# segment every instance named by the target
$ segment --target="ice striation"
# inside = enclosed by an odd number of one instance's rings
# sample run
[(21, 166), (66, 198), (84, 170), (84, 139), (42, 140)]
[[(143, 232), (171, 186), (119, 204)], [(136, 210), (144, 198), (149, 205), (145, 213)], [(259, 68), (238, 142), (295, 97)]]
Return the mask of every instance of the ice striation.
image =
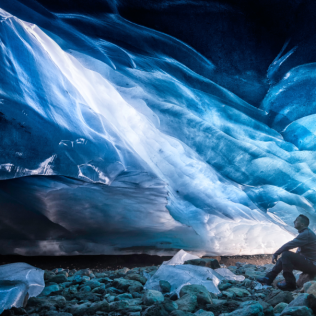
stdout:
[[(290, 227), (296, 215), (304, 213), (312, 220), (311, 228), (315, 229), (316, 154), (313, 143), (315, 138), (314, 117), (314, 64), (308, 64), (293, 69), (272, 86), (258, 110), (215, 82), (216, 66), (187, 45), (172, 37), (129, 22), (116, 14), (106, 14), (100, 19), (78, 14), (32, 12), (22, 19), (1, 8), (0, 13), (0, 130), (0, 195), (1, 209), (0, 252), (33, 255), (147, 253), (170, 254), (181, 248), (198, 253), (216, 255), (271, 253), (294, 236)], [(271, 65), (270, 74), (276, 72), (282, 60)], [(86, 33), (93, 29), (94, 36)]]

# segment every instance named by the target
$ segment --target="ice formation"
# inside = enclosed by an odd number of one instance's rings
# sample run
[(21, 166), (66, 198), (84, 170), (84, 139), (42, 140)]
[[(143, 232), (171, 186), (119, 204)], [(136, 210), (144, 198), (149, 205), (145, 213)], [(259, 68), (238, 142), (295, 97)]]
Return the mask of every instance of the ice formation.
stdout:
[[(215, 65), (188, 46), (172, 37), (129, 22), (116, 14), (108, 14), (99, 19), (78, 14), (56, 14), (27, 8), (22, 19), (5, 10), (0, 9), (0, 120), (1, 124), (0, 185), (1, 221), (0, 252), (32, 255), (145, 253), (170, 254), (182, 248), (201, 254), (216, 255), (270, 253), (293, 237), (292, 223), (296, 215), (302, 213), (308, 215), (315, 229), (315, 191), (316, 185), (314, 139), (314, 64), (294, 68), (270, 89), (259, 110), (210, 79), (216, 72)], [(271, 77), (281, 64), (276, 62), (270, 68)], [(85, 35), (90, 28), (94, 30), (94, 36)], [(309, 106), (302, 109), (301, 104), (307, 102)]]
[(226, 268), (212, 269), (208, 267), (196, 266), (197, 265), (184, 264), (185, 261), (200, 258), (181, 250), (177, 254), (172, 257), (172, 259), (162, 264), (152, 277), (145, 275), (148, 279), (144, 287), (146, 289), (161, 291), (159, 283), (160, 280), (168, 280), (171, 286), (171, 292), (177, 293), (178, 297), (182, 286), (190, 284), (197, 284), (205, 286), (210, 293), (219, 294), (218, 284), (224, 279), (228, 280), (243, 281), (246, 277), (236, 275)]
[(45, 287), (44, 278), (44, 271), (25, 263), (14, 263), (0, 266), (0, 314), (6, 309), (10, 309), (12, 307), (23, 307), (23, 303), (28, 300), (29, 297), (33, 297), (39, 295)]

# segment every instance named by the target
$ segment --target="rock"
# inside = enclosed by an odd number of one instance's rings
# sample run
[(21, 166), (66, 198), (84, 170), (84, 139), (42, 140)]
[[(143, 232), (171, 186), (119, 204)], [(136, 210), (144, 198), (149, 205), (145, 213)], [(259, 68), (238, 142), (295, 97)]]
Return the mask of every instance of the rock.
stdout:
[(282, 303), (278, 303), (274, 308), (274, 312), (275, 314), (279, 314), (283, 312), (283, 311), (288, 305), (287, 303), (281, 302)]
[(108, 312), (110, 311), (110, 307), (108, 302), (104, 300), (105, 301), (102, 301), (91, 304), (87, 310), (87, 313), (92, 315), (96, 313), (97, 311)]
[(240, 297), (247, 296), (251, 296), (251, 294), (247, 290), (242, 288), (232, 287), (227, 290), (227, 292), (233, 293), (237, 296)]
[(144, 294), (142, 300), (144, 304), (144, 305), (149, 306), (153, 305), (153, 304), (162, 302), (164, 301), (164, 297), (161, 292), (153, 290), (147, 290)]
[(54, 272), (45, 270), (44, 275), (44, 279), (45, 281), (50, 279), (51, 278), (55, 276), (55, 273)]
[(241, 303), (238, 309), (230, 313), (226, 313), (220, 315), (224, 316), (262, 316), (264, 315), (262, 306), (257, 302), (255, 301), (251, 301), (247, 302)]
[(171, 313), (173, 311), (178, 309), (178, 307), (177, 303), (169, 299), (164, 298), (166, 299), (165, 300), (163, 304), (165, 310), (169, 313)]
[(52, 292), (56, 292), (60, 290), (59, 286), (57, 285), (52, 285), (45, 287), (43, 291), (41, 292), (40, 296), (47, 296), (51, 294)]
[(89, 308), (91, 304), (89, 303), (84, 303), (79, 305), (77, 304), (75, 305), (70, 308), (70, 313), (75, 316), (80, 316), (86, 314), (87, 314), (88, 308)]
[(125, 309), (129, 307), (129, 304), (125, 301), (116, 301), (109, 304), (109, 306), (111, 311), (120, 311)]
[(162, 280), (160, 280), (159, 283), (161, 289), (163, 293), (169, 293), (171, 290), (171, 285), (168, 281)]
[(215, 307), (217, 307), (222, 305), (226, 303), (228, 301), (226, 300), (216, 299), (212, 299), (212, 305)]
[(287, 291), (275, 290), (276, 291), (272, 291), (266, 298), (265, 301), (274, 307), (278, 304), (282, 302), (289, 303), (294, 299), (293, 294)]
[(88, 276), (93, 273), (90, 269), (83, 269), (81, 270), (80, 270), (76, 272), (75, 271), (75, 275), (86, 276)]
[(246, 287), (250, 287), (251, 286), (253, 281), (249, 279), (245, 278), (244, 282), (243, 280), (243, 285)]
[(141, 294), (137, 292), (133, 292), (131, 293), (134, 299), (135, 298), (142, 298), (142, 294)]
[(99, 287), (94, 288), (91, 292), (94, 293), (103, 294), (105, 291), (105, 285), (103, 284)]
[(185, 261), (184, 264), (196, 265), (199, 266), (208, 267), (214, 269), (220, 268), (220, 266), (217, 260), (216, 259), (202, 258), (200, 259), (194, 259)]
[(79, 291), (82, 292), (91, 292), (91, 287), (89, 286), (84, 286), (82, 287), (81, 287)]
[(77, 293), (73, 295), (73, 298), (75, 298), (79, 301), (83, 300), (87, 300), (91, 302), (95, 302), (100, 301), (100, 297), (97, 294), (89, 292), (87, 293)]
[[(316, 281), (308, 281), (310, 282), (305, 282), (307, 283), (303, 284), (303, 289), (306, 294), (307, 292), (307, 290), (314, 284), (316, 284)], [(312, 294), (311, 292), (310, 294)]]
[(179, 299), (176, 302), (178, 306), (178, 309), (187, 312), (192, 312), (196, 309), (198, 305), (197, 300), (197, 296), (193, 294), (189, 293), (188, 293), (184, 295)]
[(272, 316), (274, 315), (274, 311), (273, 307), (269, 304), (261, 300), (259, 300), (258, 303), (262, 306), (264, 315), (267, 316)]
[(228, 282), (224, 283), (220, 283), (218, 286), (218, 289), (221, 291), (223, 291), (233, 286), (232, 285), (232, 284)]
[(309, 294), (307, 298), (308, 304), (308, 306), (313, 312), (315, 315), (316, 309), (316, 298), (313, 294)]
[(49, 301), (56, 306), (58, 306), (60, 308), (64, 308), (66, 305), (66, 298), (65, 300), (64, 296), (51, 296), (53, 297), (49, 297)]
[(72, 314), (65, 312), (49, 311), (48, 310), (45, 314), (45, 316), (72, 316)]
[(222, 294), (228, 298), (232, 298), (231, 299), (235, 297), (237, 295), (235, 293), (226, 291), (222, 291)]
[(129, 293), (140, 292), (143, 290), (143, 286), (140, 284), (135, 284), (133, 285), (132, 285), (128, 287), (128, 291)]
[(96, 272), (95, 275), (96, 278), (106, 278), (107, 276), (107, 274), (105, 273), (100, 273)]
[(140, 312), (132, 312), (127, 315), (129, 316), (141, 316)]
[(143, 312), (142, 316), (168, 316), (169, 314), (164, 308), (163, 306), (159, 304), (156, 304), (149, 307)]
[(313, 283), (309, 286), (304, 287), (304, 291), (306, 287), (307, 288), (306, 292), (309, 294), (314, 294), (312, 295), (316, 296), (316, 282), (314, 283), (315, 282), (310, 282)]
[[(113, 284), (112, 284), (115, 288), (126, 291), (130, 286), (136, 285), (142, 288), (143, 288), (142, 284), (139, 282), (134, 280), (130, 280), (122, 278), (116, 278), (118, 279), (114, 279)], [(137, 292), (139, 291), (135, 291), (133, 292)]]
[(115, 298), (115, 296), (111, 296), (111, 295), (106, 298), (106, 299), (108, 302), (109, 303), (114, 302)]
[(197, 302), (202, 305), (211, 304), (212, 302), (211, 296), (207, 289), (202, 285), (186, 285), (182, 287), (180, 291), (180, 297), (181, 297), (187, 294), (192, 294), (197, 296)]
[(115, 298), (115, 301), (130, 299), (133, 299), (133, 296), (132, 295), (128, 293), (124, 293), (124, 294), (117, 295)]
[(194, 313), (194, 315), (201, 316), (214, 316), (214, 313), (210, 312), (211, 311), (206, 311), (202, 309), (198, 310), (198, 311)]
[(87, 286), (88, 286), (92, 289), (97, 288), (95, 287), (100, 287), (101, 283), (95, 280), (90, 280), (84, 283), (86, 287)]
[(189, 312), (185, 312), (180, 310), (176, 310), (172, 312), (171, 311), (170, 316), (190, 316), (195, 315)]
[(148, 278), (144, 278), (146, 277), (140, 275), (140, 274), (133, 273), (131, 274), (127, 274), (125, 277), (125, 279), (134, 280), (139, 282), (144, 285), (146, 283), (147, 279)]
[(301, 273), (299, 276), (299, 277), (296, 283), (299, 288), (303, 287), (304, 284), (310, 281), (315, 281), (316, 279), (315, 280), (315, 275), (311, 275), (306, 273)]
[(49, 279), (49, 282), (54, 282), (58, 284), (61, 283), (67, 282), (67, 277), (63, 274), (58, 274)]
[(244, 275), (248, 278), (255, 279), (260, 278), (265, 276), (267, 274), (264, 272), (256, 271), (253, 269), (252, 269), (249, 268), (244, 270)]
[(310, 295), (306, 293), (300, 293), (296, 298), (289, 303), (287, 307), (283, 310), (282, 315), (286, 313), (289, 308), (296, 306), (304, 306), (309, 307), (308, 296)]
[(293, 316), (312, 316), (312, 310), (305, 306), (296, 306), (292, 307), (288, 307), (286, 312), (283, 311), (282, 316), (290, 315)]

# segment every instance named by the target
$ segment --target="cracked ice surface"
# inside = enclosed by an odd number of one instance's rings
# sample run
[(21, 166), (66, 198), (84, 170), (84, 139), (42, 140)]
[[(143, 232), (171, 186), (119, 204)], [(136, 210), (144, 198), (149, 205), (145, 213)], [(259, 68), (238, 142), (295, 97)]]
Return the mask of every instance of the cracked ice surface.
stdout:
[[(314, 207), (316, 180), (314, 173), (315, 152), (301, 152), (296, 143), (265, 124), (269, 101), (278, 95), (267, 97), (262, 110), (258, 110), (165, 52), (160, 54), (162, 47), (170, 47), (212, 72), (215, 66), (184, 44), (165, 35), (134, 25), (114, 15), (108, 15), (100, 26), (104, 32), (121, 36), (122, 46), (103, 39), (87, 38), (63, 20), (81, 18), (75, 15), (56, 15), (53, 23), (68, 36), (67, 40), (0, 10), (0, 24), (1, 114), (0, 197), (3, 222), (0, 249), (4, 253), (35, 254), (131, 253), (140, 252), (166, 254), (182, 248), (200, 253), (228, 255), (234, 254), (271, 253), (292, 237), (288, 226), (298, 212), (306, 214), (315, 222)], [(137, 40), (142, 50), (128, 49), (123, 46)], [(11, 241), (9, 245), (4, 241), (9, 232)]]

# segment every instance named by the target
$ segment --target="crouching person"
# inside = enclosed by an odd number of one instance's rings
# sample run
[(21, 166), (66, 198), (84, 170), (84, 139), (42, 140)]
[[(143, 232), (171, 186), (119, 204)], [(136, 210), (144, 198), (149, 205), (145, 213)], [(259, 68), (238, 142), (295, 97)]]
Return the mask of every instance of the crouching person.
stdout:
[[(280, 249), (275, 252), (272, 259), (272, 263), (276, 263), (271, 272), (267, 273), (265, 277), (256, 279), (257, 281), (263, 284), (270, 285), (281, 271), (283, 271), (283, 275), (285, 280), (277, 284), (278, 288), (285, 290), (292, 290), (296, 289), (296, 280), (292, 270), (298, 270), (311, 275), (316, 275), (316, 234), (308, 228), (309, 224), (309, 219), (303, 215), (299, 215), (294, 222), (294, 227), (298, 230), (299, 234), (295, 239), (283, 245)], [(288, 251), (294, 248), (298, 248), (296, 253)], [(278, 258), (279, 255), (283, 255), (279, 259)]]

